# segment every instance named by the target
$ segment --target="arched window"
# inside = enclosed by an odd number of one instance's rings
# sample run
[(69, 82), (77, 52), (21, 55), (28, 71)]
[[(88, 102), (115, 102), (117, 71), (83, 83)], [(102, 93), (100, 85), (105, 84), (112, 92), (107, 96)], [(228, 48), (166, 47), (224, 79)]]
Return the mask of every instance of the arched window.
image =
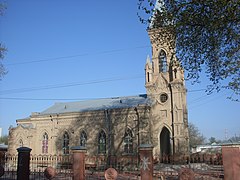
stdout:
[(63, 154), (69, 154), (69, 135), (66, 131), (63, 136)]
[(21, 138), (19, 141), (19, 147), (23, 147), (23, 142)]
[(132, 131), (128, 128), (125, 133), (124, 138), (124, 153), (131, 154), (129, 153), (133, 153), (133, 136)]
[(83, 130), (80, 135), (80, 146), (86, 147), (87, 137), (87, 135), (85, 131)]
[(159, 54), (159, 72), (167, 72), (168, 68), (167, 70), (167, 60), (165, 51), (161, 50)]
[(101, 130), (98, 136), (98, 153), (101, 154), (105, 154), (106, 152), (106, 135), (104, 131), (102, 130)]
[(43, 134), (42, 143), (42, 152), (43, 154), (48, 153), (48, 135), (46, 132)]

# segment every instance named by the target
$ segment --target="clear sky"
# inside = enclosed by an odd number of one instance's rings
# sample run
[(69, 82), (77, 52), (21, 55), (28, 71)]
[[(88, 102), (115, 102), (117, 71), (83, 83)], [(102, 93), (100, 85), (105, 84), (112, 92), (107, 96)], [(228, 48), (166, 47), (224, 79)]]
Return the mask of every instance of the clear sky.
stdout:
[[(30, 116), (32, 112), (41, 112), (56, 102), (71, 101), (86, 99), (134, 95), (146, 93), (144, 85), (144, 68), (147, 55), (151, 55), (150, 41), (144, 25), (139, 22), (137, 15), (137, 0), (107, 0), (103, 1), (95, 0), (20, 0), (6, 0), (7, 7), (4, 16), (0, 17), (0, 40), (8, 49), (4, 62), (8, 73), (0, 83), (0, 125), (3, 129), (3, 133), (7, 134), (9, 125), (17, 126), (15, 120)], [(198, 91), (207, 87), (204, 79), (201, 84), (193, 85), (187, 81), (188, 97), (187, 96), (189, 121), (193, 123), (198, 127), (202, 134), (208, 138), (213, 136), (219, 139), (225, 139), (225, 135), (229, 137), (240, 134), (240, 104), (226, 99), (229, 94), (226, 90), (207, 96), (204, 91)]]

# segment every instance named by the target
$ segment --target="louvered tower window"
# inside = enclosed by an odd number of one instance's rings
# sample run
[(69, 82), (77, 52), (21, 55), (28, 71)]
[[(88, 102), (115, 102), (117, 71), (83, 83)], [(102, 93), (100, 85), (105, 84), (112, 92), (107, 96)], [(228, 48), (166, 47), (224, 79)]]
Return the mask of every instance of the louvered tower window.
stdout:
[(167, 62), (166, 54), (164, 50), (161, 50), (159, 54), (159, 72), (167, 72), (168, 71)]

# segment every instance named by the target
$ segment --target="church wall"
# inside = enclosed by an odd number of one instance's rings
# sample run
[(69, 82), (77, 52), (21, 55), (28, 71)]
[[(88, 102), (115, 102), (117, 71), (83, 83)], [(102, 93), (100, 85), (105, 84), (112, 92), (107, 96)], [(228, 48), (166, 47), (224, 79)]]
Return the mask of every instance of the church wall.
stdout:
[[(9, 151), (10, 154), (16, 154), (16, 149), (21, 146), (18, 142), (20, 138), (25, 142), (21, 145), (29, 147), (32, 149), (31, 154), (42, 154), (43, 133), (47, 133), (48, 137), (48, 154), (62, 154), (63, 135), (66, 131), (69, 135), (69, 146), (80, 146), (80, 133), (84, 130), (87, 135), (87, 155), (98, 155), (98, 133), (102, 130), (107, 134), (107, 154), (116, 155), (124, 155), (123, 140), (124, 135), (127, 128), (131, 129), (133, 133), (133, 144), (134, 152), (137, 152), (138, 146), (138, 122), (141, 127), (139, 128), (140, 132), (140, 143), (149, 142), (150, 137), (149, 124), (149, 107), (145, 106), (136, 108), (118, 109), (111, 109), (107, 111), (103, 110), (99, 111), (93, 111), (78, 113), (69, 113), (46, 115), (38, 115), (32, 116), (27, 120), (17, 120), (18, 126), (10, 131), (10, 137), (11, 141)], [(32, 124), (31, 128), (23, 128), (21, 124), (28, 124)], [(109, 147), (108, 143), (113, 144)], [(112, 142), (109, 141), (110, 138)]]
[(17, 148), (21, 147), (22, 146), (31, 147), (34, 143), (34, 135), (36, 134), (36, 130), (32, 128), (27, 128), (20, 126), (18, 126), (18, 127), (10, 129), (9, 131), (8, 148), (8, 153), (11, 154), (17, 154)]

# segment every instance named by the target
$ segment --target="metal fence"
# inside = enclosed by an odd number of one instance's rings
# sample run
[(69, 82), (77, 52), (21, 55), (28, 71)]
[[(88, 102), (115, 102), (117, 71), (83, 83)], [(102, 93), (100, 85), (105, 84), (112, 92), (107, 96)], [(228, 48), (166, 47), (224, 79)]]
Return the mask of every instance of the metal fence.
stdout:
[[(222, 160), (221, 156), (216, 154), (212, 155), (195, 155), (189, 156), (181, 156), (175, 157), (171, 156), (165, 157), (154, 157), (154, 173), (153, 175), (155, 179), (178, 179), (181, 168), (188, 168), (192, 169), (195, 175), (195, 179), (204, 179), (204, 177), (210, 177), (215, 178), (222, 179), (224, 175), (223, 171)], [(140, 179), (140, 166), (138, 156), (113, 156), (109, 157), (105, 156), (89, 156), (85, 155), (86, 180), (97, 179), (104, 179), (104, 172), (107, 168), (112, 167), (116, 169), (118, 173), (118, 180), (131, 179)], [(44, 176), (44, 172), (47, 167), (53, 167), (56, 171), (57, 175), (56, 179), (63, 179), (68, 180), (72, 179), (73, 175), (72, 165), (73, 161), (72, 155), (30, 155), (30, 179), (33, 180), (42, 179), (46, 179)], [(5, 173), (0, 179), (4, 179), (9, 180), (17, 179), (17, 165), (18, 155), (6, 155), (1, 158), (1, 165), (5, 168)]]
[[(110, 158), (105, 156), (86, 156), (85, 159), (86, 175), (86, 179), (104, 179), (104, 171), (109, 167), (113, 167), (117, 170), (119, 174), (118, 179), (138, 179), (139, 174), (138, 167), (138, 161), (136, 156), (126, 156), (118, 157), (114, 156)], [(72, 171), (72, 164), (73, 162), (72, 155), (30, 155), (30, 179), (32, 180), (41, 179), (45, 179), (44, 172), (47, 167), (53, 167), (56, 171), (57, 175), (56, 179), (72, 179), (73, 172)], [(2, 157), (1, 164), (4, 168), (5, 172), (3, 176), (0, 179), (4, 179), (9, 180), (17, 179), (17, 167), (18, 155), (6, 155)]]
[(105, 156), (86, 156), (85, 162), (86, 161), (85, 167), (86, 165), (86, 179), (105, 179), (104, 176), (104, 172), (107, 168), (112, 167), (116, 169), (118, 173), (118, 179), (137, 179), (140, 177), (138, 167), (138, 157), (136, 156), (113, 156), (109, 157)]
[(165, 156), (160, 157), (156, 156), (152, 159), (154, 159), (154, 177), (160, 177), (164, 179), (178, 179), (180, 171), (185, 168), (190, 169), (193, 171), (195, 180), (196, 179), (222, 179), (224, 178), (224, 174), (222, 158), (222, 154), (217, 153), (213, 154), (203, 154), (195, 153), (197, 154), (192, 154), (189, 156), (185, 155)]
[[(51, 167), (55, 168), (58, 178), (67, 179), (72, 179), (72, 156), (70, 155), (31, 155), (30, 158), (30, 179), (34, 180), (37, 179), (46, 179), (44, 176), (44, 172), (47, 167)], [(18, 156), (16, 155), (5, 155), (5, 156), (1, 162), (1, 164), (4, 168), (5, 172), (3, 176), (0, 179), (6, 179), (8, 180), (17, 179), (17, 164)]]
[(170, 164), (181, 164), (198, 163), (203, 163), (211, 165), (223, 165), (222, 158), (222, 154), (218, 153), (209, 154), (193, 153), (195, 154), (187, 155), (177, 155), (179, 154), (172, 156), (166, 156), (168, 155), (162, 156), (156, 156), (152, 158), (154, 158), (154, 162), (156, 163), (161, 162), (159, 163)]

